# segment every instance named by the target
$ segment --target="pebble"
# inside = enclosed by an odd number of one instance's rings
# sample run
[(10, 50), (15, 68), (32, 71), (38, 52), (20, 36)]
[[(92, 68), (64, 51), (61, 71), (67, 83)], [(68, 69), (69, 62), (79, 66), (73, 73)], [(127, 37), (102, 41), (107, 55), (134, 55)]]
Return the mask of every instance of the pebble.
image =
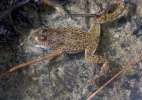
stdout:
[(119, 35), (117, 34), (114, 35), (115, 38), (119, 38)]

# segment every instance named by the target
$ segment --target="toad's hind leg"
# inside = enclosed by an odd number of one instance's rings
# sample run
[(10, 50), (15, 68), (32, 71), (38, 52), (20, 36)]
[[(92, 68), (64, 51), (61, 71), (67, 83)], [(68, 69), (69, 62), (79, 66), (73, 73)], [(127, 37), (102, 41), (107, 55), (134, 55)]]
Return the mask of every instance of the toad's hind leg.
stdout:
[(108, 72), (109, 66), (109, 61), (105, 58), (102, 56), (97, 55), (93, 55), (96, 50), (98, 44), (97, 43), (93, 43), (89, 45), (88, 45), (85, 50), (85, 59), (91, 62), (96, 63), (104, 63), (102, 68), (101, 69), (101, 70), (98, 75), (95, 76), (95, 80), (96, 79), (100, 77), (103, 76)]

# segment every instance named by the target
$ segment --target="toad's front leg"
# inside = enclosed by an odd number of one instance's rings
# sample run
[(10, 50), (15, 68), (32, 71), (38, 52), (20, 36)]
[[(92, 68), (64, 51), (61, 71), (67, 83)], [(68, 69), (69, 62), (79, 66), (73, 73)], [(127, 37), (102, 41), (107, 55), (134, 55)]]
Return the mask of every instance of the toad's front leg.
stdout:
[(96, 75), (94, 80), (95, 80), (100, 77), (105, 75), (108, 71), (109, 67), (109, 62), (106, 58), (102, 57), (104, 56), (94, 55), (94, 53), (96, 50), (98, 43), (96, 42), (97, 43), (93, 43), (87, 46), (85, 50), (85, 59), (91, 62), (96, 63), (104, 63), (102, 68), (101, 69), (101, 70), (98, 75)]

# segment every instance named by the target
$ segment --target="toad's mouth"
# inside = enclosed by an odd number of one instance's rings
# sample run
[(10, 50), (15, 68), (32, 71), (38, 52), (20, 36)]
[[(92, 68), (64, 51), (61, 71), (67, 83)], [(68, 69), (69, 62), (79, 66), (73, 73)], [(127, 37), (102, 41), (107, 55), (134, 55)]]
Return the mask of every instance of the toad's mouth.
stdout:
[(35, 46), (36, 47), (44, 49), (48, 49), (46, 45), (45, 44), (47, 43), (43, 42), (39, 42), (39, 37), (35, 35), (34, 35), (30, 38), (30, 42), (31, 40)]
[(49, 49), (45, 46), (38, 44), (36, 45), (35, 46), (35, 47), (43, 49), (47, 49), (45, 50)]

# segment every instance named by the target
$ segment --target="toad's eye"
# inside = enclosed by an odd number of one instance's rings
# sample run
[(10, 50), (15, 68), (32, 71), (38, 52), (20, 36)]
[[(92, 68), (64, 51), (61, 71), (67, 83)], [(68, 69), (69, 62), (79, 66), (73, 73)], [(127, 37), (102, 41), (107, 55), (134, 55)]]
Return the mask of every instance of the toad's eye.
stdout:
[(41, 36), (38, 38), (42, 41), (46, 41), (47, 38), (45, 36)]

